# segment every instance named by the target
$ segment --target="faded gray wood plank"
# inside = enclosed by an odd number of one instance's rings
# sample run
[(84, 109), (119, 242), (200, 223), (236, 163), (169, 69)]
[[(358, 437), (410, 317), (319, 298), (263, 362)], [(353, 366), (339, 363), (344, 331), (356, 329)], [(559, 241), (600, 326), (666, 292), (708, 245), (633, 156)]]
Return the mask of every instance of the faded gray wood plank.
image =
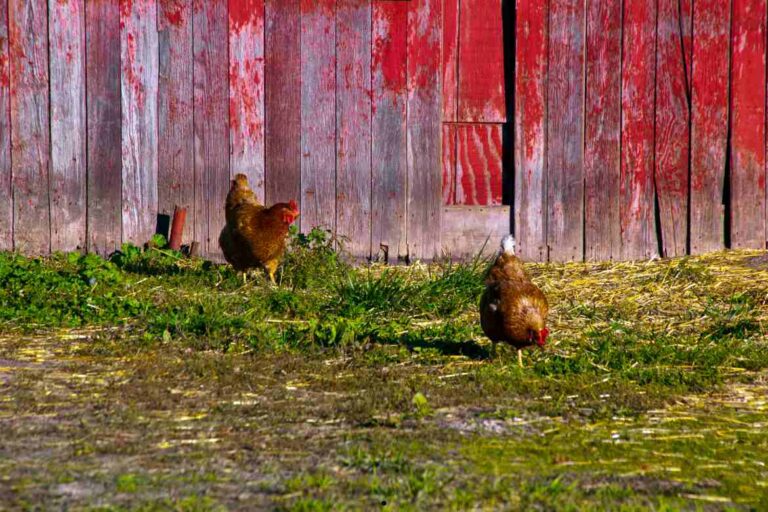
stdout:
[(8, 38), (9, 33), (8, 26), (8, 0), (0, 0), (0, 250), (13, 250), (13, 209), (11, 155), (10, 97), (10, 66)]
[(240, 173), (248, 175), (250, 185), (260, 203), (264, 201), (264, 163), (265, 159), (264, 134), (265, 113), (264, 108), (264, 0), (229, 0), (229, 54), (230, 128), (231, 176)]
[(502, 238), (510, 232), (511, 207), (507, 206), (443, 206), (442, 222), (443, 234), (442, 238), (443, 252), (455, 259), (461, 259), (473, 257), (479, 254), (486, 256), (492, 254), (497, 251)]
[(414, 0), (408, 3), (408, 65), (407, 141), (408, 159), (407, 240), (410, 259), (430, 259), (439, 255), (441, 248), (441, 197), (442, 193), (441, 158), (441, 46), (442, 2), (438, 0)]
[(158, 86), (158, 212), (172, 217), (175, 205), (188, 207), (187, 219), (182, 236), (183, 243), (191, 243), (194, 233), (195, 219), (194, 212), (194, 138), (193, 115), (193, 0), (160, 0), (158, 15), (159, 77)]
[(158, 118), (157, 114), (159, 61), (156, 0), (132, 0), (132, 2), (121, 4), (121, 53), (122, 143), (122, 205), (123, 241), (142, 244), (149, 240), (155, 232), (158, 203), (157, 186), (158, 162)]
[(320, 227), (335, 232), (336, 206), (336, 47), (335, 0), (301, 0), (301, 35), (303, 43), (301, 47), (301, 215), (300, 220), (302, 232), (308, 232), (314, 227)]
[(367, 0), (337, 0), (337, 60), (336, 83), (337, 96), (336, 117), (337, 143), (337, 190), (336, 233), (342, 239), (347, 250), (356, 257), (371, 257), (371, 99), (370, 95), (371, 73), (371, 2)]
[(200, 243), (203, 254), (207, 256), (219, 256), (218, 237), (225, 223), (224, 203), (230, 182), (229, 161), (229, 121), (228, 60), (227, 56), (228, 36), (228, 16), (226, 0), (194, 0), (194, 102), (195, 172), (195, 217), (196, 221), (195, 238)]
[(373, 95), (372, 143), (372, 255), (386, 262), (394, 262), (407, 257), (406, 221), (407, 160), (406, 147), (406, 74), (408, 5), (404, 2), (374, 2), (372, 16), (372, 73)]
[(86, 0), (86, 47), (87, 117), (87, 157), (88, 171), (87, 212), (88, 250), (105, 255), (120, 247), (122, 230), (121, 213), (122, 154), (121, 147), (121, 71), (119, 0)]
[(301, 59), (300, 32), (300, 0), (266, 0), (265, 29), (265, 69), (266, 151), (266, 188), (265, 195), (267, 204), (295, 199), (300, 203), (301, 195), (301, 107), (300, 65)]
[(51, 161), (50, 190), (51, 214), (51, 250), (72, 251), (86, 247), (86, 148), (85, 61), (85, 11), (84, 0), (49, 0), (50, 55)]
[(530, 261), (546, 261), (548, 257), (546, 233), (546, 165), (547, 107), (548, 3), (536, 0), (517, 0), (516, 38), (515, 105), (515, 234), (521, 258)]
[(551, 261), (579, 261), (583, 260), (584, 198), (584, 80), (584, 2), (579, 0), (562, 0), (551, 3), (549, 23), (548, 101), (547, 190), (547, 243)]
[(48, 22), (47, 0), (10, 0), (9, 9), (11, 84), (11, 142), (14, 208), (14, 248), (25, 254), (47, 254), (50, 250), (50, 213), (49, 190), (50, 156), (49, 91)]
[(619, 259), (621, 252), (620, 195), (620, 133), (621, 75), (615, 71), (621, 66), (621, 0), (598, 1), (589, 0), (587, 10), (586, 110), (584, 167), (585, 179), (585, 259), (594, 261)]

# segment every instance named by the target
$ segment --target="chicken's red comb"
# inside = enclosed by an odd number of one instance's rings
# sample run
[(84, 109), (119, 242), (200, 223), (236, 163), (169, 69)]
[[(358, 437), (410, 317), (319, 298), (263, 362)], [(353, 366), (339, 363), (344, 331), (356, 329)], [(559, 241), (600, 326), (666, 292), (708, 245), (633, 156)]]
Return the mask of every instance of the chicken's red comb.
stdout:
[(292, 200), (289, 201), (289, 207), (294, 210), (298, 210), (298, 205), (296, 201), (292, 199)]

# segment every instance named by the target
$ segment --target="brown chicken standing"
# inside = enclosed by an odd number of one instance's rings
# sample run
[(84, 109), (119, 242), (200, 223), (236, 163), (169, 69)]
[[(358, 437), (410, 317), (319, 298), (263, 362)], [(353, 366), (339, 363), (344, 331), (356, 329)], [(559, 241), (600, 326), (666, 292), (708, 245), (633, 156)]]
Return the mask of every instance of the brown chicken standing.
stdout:
[(486, 289), (481, 299), (480, 305), (481, 325), (484, 332), (492, 342), (505, 342), (515, 347), (518, 351), (518, 363), (522, 367), (522, 349), (528, 346), (536, 345), (543, 347), (549, 334), (546, 325), (548, 310), (548, 303), (544, 294), (530, 279), (520, 259), (515, 256), (515, 239), (509, 234), (502, 241), (500, 254), (486, 276)]
[(260, 204), (248, 184), (247, 176), (238, 173), (233, 181), (225, 203), (226, 224), (219, 237), (219, 244), (227, 261), (238, 271), (246, 272), (253, 268), (261, 268), (266, 271), (271, 281), (275, 284), (275, 273), (283, 257), (289, 227), (299, 215), (298, 207), (294, 199), (287, 203), (277, 203), (268, 208)]

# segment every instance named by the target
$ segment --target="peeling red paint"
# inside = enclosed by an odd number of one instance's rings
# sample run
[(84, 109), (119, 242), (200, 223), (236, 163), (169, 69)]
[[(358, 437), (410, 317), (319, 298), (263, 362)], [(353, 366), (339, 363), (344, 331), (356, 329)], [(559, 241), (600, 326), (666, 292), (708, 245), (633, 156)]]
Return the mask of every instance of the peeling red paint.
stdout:
[(10, 87), (10, 72), (8, 50), (8, 42), (7, 38), (0, 38), (0, 87), (6, 88)]
[(186, 24), (188, 15), (187, 10), (187, 2), (184, 0), (160, 0), (161, 10), (163, 17), (161, 21), (164, 20), (167, 24), (177, 28), (184, 26)]
[(502, 193), (502, 163), (501, 124), (461, 124), (456, 126), (456, 145), (457, 151), (456, 164), (456, 196), (455, 203), (462, 205), (501, 205)]
[(381, 72), (384, 88), (396, 94), (404, 92), (406, 84), (406, 64), (407, 10), (396, 3), (377, 4), (373, 13), (374, 19), (372, 62), (372, 73)]
[[(506, 122), (506, 104), (504, 78), (504, 55), (501, 0), (460, 0), (460, 22), (458, 28), (458, 122)], [(574, 6), (564, 0), (559, 0), (551, 5), (563, 11), (574, 10)], [(578, 16), (583, 21), (583, 11)]]
[(264, 0), (229, 0), (229, 13), (230, 33), (240, 31), (245, 27), (253, 24), (259, 19), (263, 19), (264, 7)]
[(524, 185), (516, 188), (515, 201), (515, 234), (521, 254), (525, 259), (546, 260), (544, 210), (546, 197), (544, 193), (546, 166), (544, 150), (545, 146), (545, 125), (546, 77), (548, 45), (547, 29), (548, 21), (548, 3), (537, 0), (516, 0), (516, 10), (518, 16), (516, 28), (515, 119), (515, 142), (516, 180)]
[(766, 104), (766, 0), (733, 0), (732, 7), (731, 44), (731, 189), (732, 211), (731, 242), (735, 248), (765, 248), (766, 201), (765, 192), (766, 154), (765, 136)]

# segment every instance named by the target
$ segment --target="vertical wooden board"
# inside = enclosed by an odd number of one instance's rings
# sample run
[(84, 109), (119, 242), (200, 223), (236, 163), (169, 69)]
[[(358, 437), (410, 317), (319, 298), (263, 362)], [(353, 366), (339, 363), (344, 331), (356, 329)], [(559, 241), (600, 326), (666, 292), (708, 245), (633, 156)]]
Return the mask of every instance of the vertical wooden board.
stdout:
[(506, 107), (504, 69), (504, 50), (502, 12), (501, 0), (461, 0), (460, 4), (458, 84), (459, 97), (458, 102), (458, 120), (462, 122), (487, 122), (500, 123), (506, 121)]
[(546, 208), (546, 136), (548, 28), (548, 1), (528, 0), (517, 0), (515, 96), (515, 202), (514, 207), (515, 235), (521, 257), (526, 260), (543, 261), (547, 259), (545, 214)]
[(195, 240), (199, 242), (203, 253), (209, 256), (219, 256), (218, 237), (225, 223), (224, 212), (224, 203), (230, 182), (229, 161), (229, 107), (227, 43), (228, 25), (227, 0), (194, 0), (193, 30), (194, 34), (194, 124), (195, 160)]
[[(693, 49), (693, 12), (694, 0), (679, 0), (680, 26), (683, 52), (683, 56), (685, 63), (686, 90), (688, 95), (689, 101), (691, 95), (692, 77)], [(728, 18), (730, 13), (726, 11), (723, 11)]]
[(689, 146), (690, 139), (686, 49), (683, 44), (684, 39), (682, 13), (680, 0), (658, 0), (656, 68), (655, 147), (655, 183), (659, 206), (659, 217), (661, 228), (662, 255), (666, 257), (682, 256), (687, 253)]
[(158, 210), (161, 214), (172, 215), (175, 206), (188, 207), (188, 213), (182, 236), (183, 243), (190, 243), (194, 235), (195, 218), (194, 213), (194, 138), (193, 115), (193, 0), (159, 0), (158, 13), (159, 75), (158, 94)]
[(307, 232), (316, 227), (335, 231), (336, 205), (336, 47), (335, 0), (301, 0), (301, 37), (304, 42), (301, 47), (301, 197), (302, 213), (300, 220), (302, 231)]
[(408, 181), (407, 212), (407, 234), (409, 259), (430, 259), (438, 255), (441, 250), (441, 121), (441, 48), (442, 0), (412, 0), (408, 5), (407, 64), (407, 159)]
[(50, 59), (51, 157), (50, 193), (51, 213), (51, 250), (71, 251), (86, 247), (86, 159), (85, 52), (85, 17), (84, 0), (49, 0)]
[(462, 124), (456, 126), (457, 163), (456, 168), (456, 204), (484, 206), (500, 205), (502, 198), (502, 124)]
[(766, 188), (765, 151), (766, 63), (765, 59), (766, 43), (766, 0), (732, 0), (731, 60), (731, 247), (736, 248), (765, 248), (765, 196)]
[(504, 66), (504, 49), (501, 0), (460, 0), (458, 39), (458, 122), (506, 122)]
[(442, 183), (443, 205), (456, 205), (456, 179), (457, 157), (457, 142), (456, 125), (449, 123), (443, 123), (442, 134)]
[(442, 94), (443, 100), (442, 121), (447, 122), (458, 122), (458, 90), (459, 70), (458, 66), (459, 58), (459, 0), (443, 0), (443, 29), (442, 69), (443, 83)]
[(119, 0), (86, 0), (86, 80), (87, 96), (86, 100), (87, 116), (87, 224), (88, 250), (105, 256), (120, 246), (122, 229), (121, 214), (121, 153), (121, 93)]
[(229, 105), (230, 127), (231, 175), (242, 173), (248, 176), (250, 185), (260, 202), (264, 202), (264, 6), (264, 0), (229, 0)]
[(121, 87), (122, 109), (122, 205), (123, 241), (142, 244), (148, 241), (155, 232), (158, 198), (157, 194), (158, 150), (157, 102), (158, 96), (158, 56), (157, 9), (156, 0), (121, 0)]
[(696, 36), (693, 52), (692, 85), (690, 216), (690, 250), (693, 255), (724, 249), (724, 210), (723, 197), (725, 182), (728, 128), (729, 61), (729, 45), (731, 0), (697, 0), (693, 23)]
[(14, 225), (15, 249), (26, 254), (47, 254), (50, 249), (50, 218), (49, 185), (50, 148), (49, 102), (49, 73), (47, 0), (9, 0), (9, 9), (11, 92), (10, 102), (12, 131), (11, 141), (14, 211)]
[(11, 161), (10, 98), (10, 78), (8, 32), (8, 0), (0, 0), (0, 250), (5, 251), (13, 249), (13, 207)]
[(654, 105), (656, 6), (655, 0), (625, 0), (623, 18), (622, 105), (621, 186), (622, 259), (645, 259), (658, 253), (655, 230), (653, 175), (654, 163)]
[(267, 204), (294, 199), (300, 202), (301, 197), (301, 105), (300, 66), (301, 58), (300, 35), (300, 0), (266, 0), (265, 27), (265, 109), (266, 113), (265, 152), (266, 163), (265, 188), (265, 197)]
[(548, 211), (547, 228), (547, 243), (550, 253), (550, 259), (560, 261), (579, 260), (583, 259), (583, 218), (584, 186), (583, 182), (584, 108), (584, 2), (579, 0), (559, 0), (550, 4), (548, 84), (547, 207)]
[(589, 0), (587, 7), (587, 32), (586, 73), (584, 170), (585, 182), (585, 259), (590, 260), (617, 260), (621, 253), (621, 238), (619, 209), (620, 187), (620, 133), (621, 75), (618, 71), (621, 67), (621, 0), (600, 1)]
[(372, 251), (380, 259), (393, 262), (407, 256), (406, 223), (407, 154), (406, 149), (406, 68), (407, 46), (407, 4), (403, 2), (387, 1), (373, 2), (372, 21), (372, 81), (373, 89), (372, 134)]
[(371, 243), (371, 54), (371, 0), (337, 0), (337, 74), (336, 78), (337, 104), (336, 112), (337, 148), (337, 199), (336, 232), (345, 242), (346, 247), (355, 257), (370, 257)]

